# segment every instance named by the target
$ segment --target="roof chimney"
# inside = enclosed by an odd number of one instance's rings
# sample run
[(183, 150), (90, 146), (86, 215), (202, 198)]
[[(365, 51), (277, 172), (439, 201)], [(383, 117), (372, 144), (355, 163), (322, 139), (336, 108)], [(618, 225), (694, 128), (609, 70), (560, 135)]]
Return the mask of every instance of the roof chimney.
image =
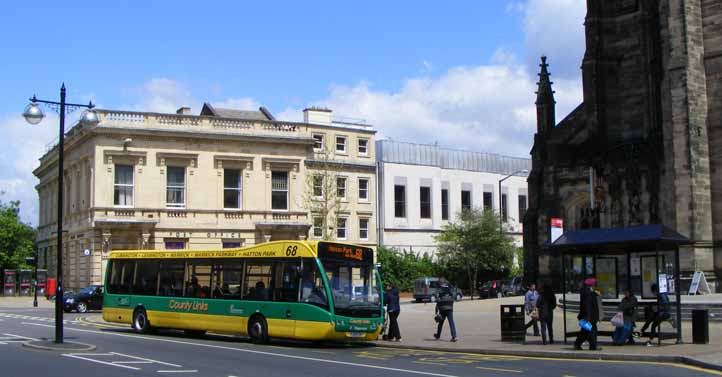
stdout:
[(191, 108), (189, 107), (180, 107), (176, 112), (176, 114), (181, 115), (192, 115), (191, 112)]
[(324, 108), (314, 107), (303, 109), (304, 119), (303, 117), (304, 123), (310, 123), (324, 125), (331, 125), (332, 123), (331, 116), (332, 110)]

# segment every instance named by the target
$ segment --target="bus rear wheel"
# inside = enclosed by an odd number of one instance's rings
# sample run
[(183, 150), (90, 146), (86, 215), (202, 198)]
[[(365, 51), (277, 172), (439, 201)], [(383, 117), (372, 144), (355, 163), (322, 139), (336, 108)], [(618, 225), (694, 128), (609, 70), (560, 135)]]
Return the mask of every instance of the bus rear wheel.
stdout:
[(248, 334), (252, 342), (259, 344), (263, 344), (268, 342), (268, 333), (267, 322), (262, 316), (258, 315), (253, 317), (249, 320), (248, 329)]
[(141, 308), (137, 308), (133, 315), (133, 319), (132, 326), (135, 331), (142, 334), (146, 334), (151, 332), (151, 327), (145, 309)]

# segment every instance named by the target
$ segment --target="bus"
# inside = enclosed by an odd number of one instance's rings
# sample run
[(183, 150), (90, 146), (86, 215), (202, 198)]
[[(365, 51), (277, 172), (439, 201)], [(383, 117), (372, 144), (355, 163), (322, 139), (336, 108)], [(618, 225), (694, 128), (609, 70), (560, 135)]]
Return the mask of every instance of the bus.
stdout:
[(351, 244), (316, 241), (275, 241), (247, 247), (210, 250), (143, 250), (111, 251), (108, 262), (103, 303), (103, 317), (105, 321), (129, 324), (137, 332), (146, 333), (159, 328), (180, 329), (192, 336), (202, 336), (206, 331), (247, 336), (256, 343), (265, 343), (271, 338), (310, 340), (358, 341), (375, 340), (381, 331), (384, 319), (382, 287), (379, 273), (375, 267), (371, 248)]

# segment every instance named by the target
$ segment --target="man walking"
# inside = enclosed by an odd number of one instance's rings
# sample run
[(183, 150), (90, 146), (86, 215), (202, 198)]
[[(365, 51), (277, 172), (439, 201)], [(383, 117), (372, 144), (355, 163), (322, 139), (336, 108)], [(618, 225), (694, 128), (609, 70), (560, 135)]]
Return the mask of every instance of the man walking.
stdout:
[(452, 294), (451, 289), (448, 283), (444, 278), (439, 279), (440, 285), (436, 307), (436, 318), (438, 322), (436, 334), (435, 332), (434, 337), (437, 341), (440, 338), (443, 327), (444, 321), (448, 318), (452, 339), (451, 337), (451, 342), (457, 342), (457, 337), (453, 315), (454, 296)]
[(592, 289), (596, 284), (596, 280), (593, 278), (584, 279), (584, 285), (581, 289), (580, 294), (580, 310), (577, 317), (580, 321), (583, 320), (591, 324), (591, 328), (581, 328), (574, 345), (574, 349), (581, 350), (581, 346), (585, 340), (589, 342), (589, 350), (600, 350), (597, 346), (597, 323), (599, 320), (599, 306), (596, 292)]
[(539, 299), (539, 295), (536, 290), (536, 286), (533, 282), (529, 288), (529, 289), (525, 295), (525, 309), (526, 313), (530, 316), (531, 320), (526, 324), (525, 329), (526, 331), (529, 327), (533, 326), (534, 336), (540, 336), (538, 322), (539, 317), (538, 312), (537, 303)]

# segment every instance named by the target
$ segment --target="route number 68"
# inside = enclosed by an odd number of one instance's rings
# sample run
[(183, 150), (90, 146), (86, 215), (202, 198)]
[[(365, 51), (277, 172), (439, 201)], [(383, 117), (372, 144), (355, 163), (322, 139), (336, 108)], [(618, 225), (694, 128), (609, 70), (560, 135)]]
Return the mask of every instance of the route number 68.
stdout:
[(287, 257), (288, 256), (296, 256), (297, 252), (297, 245), (292, 245), (294, 246), (288, 246), (285, 253)]

